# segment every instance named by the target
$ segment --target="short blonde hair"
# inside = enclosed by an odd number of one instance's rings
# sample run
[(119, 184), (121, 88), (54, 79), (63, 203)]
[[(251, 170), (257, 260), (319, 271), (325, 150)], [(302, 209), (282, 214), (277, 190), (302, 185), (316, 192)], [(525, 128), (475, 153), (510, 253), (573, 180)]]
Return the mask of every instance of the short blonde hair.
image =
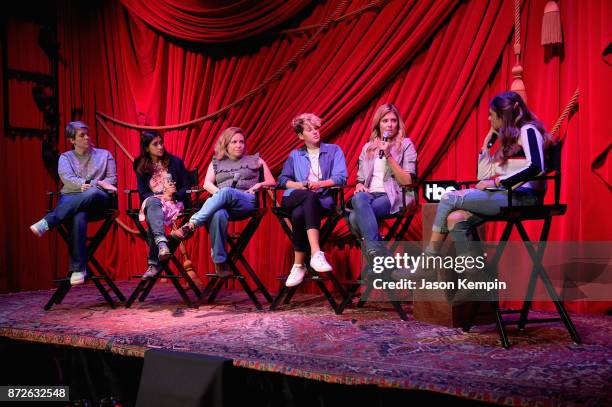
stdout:
[(296, 134), (302, 134), (306, 125), (310, 125), (312, 127), (317, 128), (321, 128), (321, 119), (316, 115), (312, 113), (302, 113), (293, 119), (291, 125)]
[(241, 128), (237, 127), (229, 127), (222, 132), (217, 141), (214, 150), (214, 157), (218, 160), (224, 159), (227, 155), (227, 147), (231, 141), (234, 135), (238, 134), (242, 134), (245, 139), (245, 147), (244, 154), (247, 155), (246, 146), (246, 137), (245, 133)]

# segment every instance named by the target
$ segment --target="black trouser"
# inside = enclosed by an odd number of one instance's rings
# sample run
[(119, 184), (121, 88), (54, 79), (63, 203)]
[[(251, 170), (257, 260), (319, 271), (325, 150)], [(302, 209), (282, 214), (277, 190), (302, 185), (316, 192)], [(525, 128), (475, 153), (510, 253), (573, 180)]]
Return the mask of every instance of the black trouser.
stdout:
[(282, 200), (282, 208), (291, 213), (292, 232), (292, 238), (294, 250), (300, 252), (307, 252), (309, 248), (308, 238), (306, 231), (309, 229), (320, 229), (321, 218), (324, 211), (321, 205), (318, 194), (309, 190), (295, 190), (288, 196), (284, 196)]

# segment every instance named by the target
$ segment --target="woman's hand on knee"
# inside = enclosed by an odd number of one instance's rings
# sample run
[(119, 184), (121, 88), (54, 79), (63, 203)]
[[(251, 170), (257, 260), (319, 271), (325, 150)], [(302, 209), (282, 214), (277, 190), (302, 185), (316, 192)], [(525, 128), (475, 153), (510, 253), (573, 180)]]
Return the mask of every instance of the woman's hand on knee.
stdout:
[(263, 183), (257, 183), (254, 185), (246, 191), (245, 192), (249, 194), (253, 194), (257, 193), (260, 189), (262, 185), (261, 184)]

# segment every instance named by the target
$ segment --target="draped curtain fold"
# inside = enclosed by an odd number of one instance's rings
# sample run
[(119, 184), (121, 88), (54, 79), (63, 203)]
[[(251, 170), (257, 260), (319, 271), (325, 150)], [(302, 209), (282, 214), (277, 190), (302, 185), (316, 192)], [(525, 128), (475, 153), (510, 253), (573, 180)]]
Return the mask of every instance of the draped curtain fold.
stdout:
[[(215, 140), (223, 129), (234, 124), (247, 132), (247, 149), (261, 154), (276, 175), (290, 151), (300, 144), (289, 126), (293, 116), (310, 110), (323, 118), (322, 134), (325, 141), (339, 144), (345, 152), (351, 183), (355, 180), (358, 152), (369, 136), (372, 114), (381, 103), (392, 102), (398, 106), (419, 154), (419, 177), (446, 179), (474, 179), (476, 167), (476, 153), (489, 126), (487, 120), (488, 100), (496, 93), (510, 88), (512, 60), (513, 5), (511, 1), (392, 0), (362, 11), (371, 1), (321, 2), (307, 9), (299, 2), (290, 2), (273, 12), (286, 18), (298, 16), (297, 28), (312, 26), (343, 15), (350, 16), (320, 32), (288, 33), (261, 40), (206, 47), (176, 39), (205, 42), (235, 41), (244, 38), (236, 27), (228, 26), (223, 38), (216, 32), (232, 14), (239, 22), (243, 11), (252, 10), (250, 22), (265, 30), (280, 23), (259, 14), (258, 2), (243, 1), (241, 7), (216, 7), (222, 2), (161, 2), (117, 1), (96, 3), (96, 8), (76, 7), (74, 2), (60, 3), (59, 18), (60, 40), (65, 61), (60, 70), (62, 126), (69, 120), (71, 108), (82, 107), (99, 145), (112, 151), (118, 163), (119, 190), (136, 187), (130, 161), (95, 122), (96, 110), (128, 122), (151, 125), (177, 124), (215, 112), (274, 77), (264, 91), (254, 95), (217, 118), (188, 129), (166, 133), (167, 150), (183, 158), (188, 168), (200, 167), (200, 182), (211, 157)], [(523, 4), (523, 52), (528, 103), (550, 129), (578, 85), (581, 89), (580, 109), (561, 130), (567, 136), (563, 196), (570, 208), (567, 215), (553, 222), (553, 240), (609, 238), (610, 218), (606, 216), (605, 202), (589, 200), (590, 193), (608, 194), (605, 165), (596, 177), (588, 166), (612, 131), (605, 119), (606, 86), (598, 86), (611, 72), (599, 55), (611, 33), (598, 16), (611, 14), (612, 5), (596, 0), (581, 8), (578, 1), (566, 1), (562, 7), (565, 47), (560, 53), (541, 49), (538, 32), (545, 0), (525, 0)], [(33, 160), (40, 152), (3, 138), (4, 170), (15, 167), (21, 181), (28, 175), (42, 180), (26, 191), (10, 179), (15, 204), (1, 203), (9, 228), (17, 233), (19, 244), (10, 239), (4, 243), (7, 275), (0, 279), (0, 288), (10, 290), (49, 287), (51, 275), (64, 275), (66, 260), (62, 245), (51, 237), (35, 241), (26, 227), (42, 214), (42, 189), (53, 181), (38, 164), (26, 169), (22, 160)], [(291, 264), (291, 246), (272, 215), (266, 216), (245, 253), (268, 287), (276, 290), (276, 276), (287, 272)], [(117, 228), (100, 250), (116, 278), (140, 274), (146, 265), (144, 243)], [(186, 244), (192, 260), (200, 276), (212, 269), (208, 238), (204, 231)], [(337, 273), (347, 277), (357, 269), (357, 248), (341, 245), (327, 248)], [(138, 155), (138, 133), (112, 124), (110, 128), (132, 155)], [(218, 21), (216, 26), (192, 25), (181, 15)], [(296, 55), (301, 55), (289, 69), (276, 78), (275, 72)], [(417, 218), (410, 232), (413, 238), (420, 239), (421, 221)], [(174, 32), (160, 27), (174, 18), (181, 23)], [(302, 55), (299, 51), (310, 38), (314, 46)], [(40, 245), (46, 245), (40, 259), (28, 258), (27, 253), (41, 253)], [(586, 214), (598, 217), (598, 227), (584, 218)], [(591, 305), (577, 304), (575, 310), (594, 310)], [(39, 268), (45, 261), (52, 264), (50, 272)], [(17, 202), (27, 202), (28, 211), (21, 211)], [(125, 196), (120, 195), (120, 208), (126, 208)], [(339, 227), (336, 236), (346, 235), (346, 228)], [(70, 147), (62, 140), (60, 151)], [(491, 239), (497, 230), (490, 228)], [(26, 275), (14, 274), (25, 269)]]
[(199, 42), (204, 43), (220, 43), (237, 41), (261, 34), (289, 20), (312, 2), (305, 0), (272, 0), (268, 1), (250, 0), (233, 0), (229, 1), (207, 0), (120, 0), (135, 19), (138, 19), (160, 32), (175, 40)]

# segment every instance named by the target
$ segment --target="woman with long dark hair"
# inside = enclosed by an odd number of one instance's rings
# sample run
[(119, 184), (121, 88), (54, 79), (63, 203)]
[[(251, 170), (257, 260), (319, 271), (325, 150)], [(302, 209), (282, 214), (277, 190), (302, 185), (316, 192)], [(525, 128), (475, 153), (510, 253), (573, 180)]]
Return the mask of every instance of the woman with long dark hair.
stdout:
[(166, 151), (162, 134), (151, 131), (146, 131), (141, 134), (140, 147), (140, 154), (134, 163), (141, 203), (140, 221), (147, 221), (148, 229), (148, 240), (149, 248), (147, 269), (143, 275), (143, 279), (148, 279), (153, 277), (161, 271), (160, 262), (169, 260), (171, 254), (167, 244), (168, 240), (165, 234), (165, 226), (171, 225), (178, 215), (189, 203), (189, 197), (186, 191), (194, 184), (182, 160)]
[[(469, 233), (473, 227), (485, 221), (487, 216), (493, 216), (500, 213), (500, 208), (507, 206), (508, 198), (505, 188), (512, 187), (542, 173), (545, 169), (544, 150), (550, 140), (542, 124), (529, 109), (519, 94), (512, 92), (504, 92), (495, 96), (489, 103), (489, 119), (491, 127), (483, 142), (478, 161), (478, 176), (479, 182), (474, 188), (455, 191), (445, 194), (441, 200), (433, 223), (431, 239), (426, 249), (427, 254), (437, 254), (441, 244), (450, 231), (456, 244), (469, 240)], [(546, 188), (545, 181), (527, 181), (513, 191), (514, 205), (532, 205), (541, 202)], [(497, 139), (500, 144), (495, 153), (491, 155), (491, 149)]]

